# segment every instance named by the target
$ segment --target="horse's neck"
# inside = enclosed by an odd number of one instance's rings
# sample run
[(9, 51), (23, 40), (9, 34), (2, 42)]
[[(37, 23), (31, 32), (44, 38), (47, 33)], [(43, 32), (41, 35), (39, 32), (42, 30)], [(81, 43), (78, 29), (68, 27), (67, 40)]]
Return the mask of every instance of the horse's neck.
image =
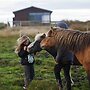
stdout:
[(50, 48), (45, 51), (49, 52), (54, 58), (56, 58), (57, 52), (55, 48)]

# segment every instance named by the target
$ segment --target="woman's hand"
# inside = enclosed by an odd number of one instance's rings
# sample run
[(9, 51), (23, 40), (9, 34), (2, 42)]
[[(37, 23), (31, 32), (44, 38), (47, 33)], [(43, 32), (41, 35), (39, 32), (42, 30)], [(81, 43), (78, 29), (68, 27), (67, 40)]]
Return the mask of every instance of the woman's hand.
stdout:
[(27, 47), (25, 45), (24, 48), (25, 52), (27, 49)]
[(30, 52), (29, 48), (27, 46), (27, 52)]

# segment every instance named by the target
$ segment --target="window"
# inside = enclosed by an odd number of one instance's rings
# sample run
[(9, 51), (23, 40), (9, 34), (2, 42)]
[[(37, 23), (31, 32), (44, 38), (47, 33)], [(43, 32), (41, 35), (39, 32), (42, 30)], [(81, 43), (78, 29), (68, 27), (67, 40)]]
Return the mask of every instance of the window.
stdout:
[(46, 16), (48, 15), (49, 17), (49, 13), (29, 13), (29, 20), (33, 22), (42, 22), (43, 20), (43, 16), (47, 15)]

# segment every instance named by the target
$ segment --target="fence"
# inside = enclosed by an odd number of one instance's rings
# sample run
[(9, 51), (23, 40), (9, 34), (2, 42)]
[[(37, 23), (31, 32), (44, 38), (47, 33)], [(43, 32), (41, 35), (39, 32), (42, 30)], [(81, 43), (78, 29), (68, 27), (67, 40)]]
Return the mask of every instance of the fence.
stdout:
[[(23, 21), (16, 21), (12, 22), (14, 21), (9, 21), (7, 24), (8, 28), (9, 26), (14, 27), (24, 27), (28, 26), (26, 27), (35, 26), (56, 26), (56, 25), (58, 21), (52, 21), (49, 23), (43, 23), (37, 22)], [(85, 22), (75, 21), (65, 21), (68, 25), (69, 23), (70, 28), (78, 30), (86, 31), (90, 31), (90, 21)]]
[(45, 25), (48, 26), (53, 25), (57, 25), (55, 24), (59, 21), (52, 21), (49, 23), (36, 22), (26, 21), (9, 21), (8, 20), (7, 25), (12, 27), (16, 27), (20, 26), (18, 27), (23, 26), (41, 26)]

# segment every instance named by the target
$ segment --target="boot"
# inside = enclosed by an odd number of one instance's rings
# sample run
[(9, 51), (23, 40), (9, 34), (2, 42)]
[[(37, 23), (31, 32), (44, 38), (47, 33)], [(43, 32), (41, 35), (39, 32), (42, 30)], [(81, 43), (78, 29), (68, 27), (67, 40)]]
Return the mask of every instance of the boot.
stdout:
[(23, 87), (24, 90), (27, 90), (27, 86), (25, 84)]
[(58, 86), (59, 90), (63, 90), (64, 89), (60, 86)]
[(62, 82), (61, 84), (59, 80), (57, 80), (57, 82), (59, 90), (63, 90), (63, 89)]

